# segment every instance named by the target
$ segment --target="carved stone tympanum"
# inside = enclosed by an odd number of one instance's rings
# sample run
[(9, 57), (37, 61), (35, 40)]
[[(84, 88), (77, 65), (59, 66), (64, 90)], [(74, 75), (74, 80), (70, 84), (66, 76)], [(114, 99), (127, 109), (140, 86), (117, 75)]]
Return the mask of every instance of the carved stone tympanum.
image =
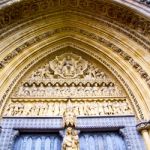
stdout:
[[(3, 113), (4, 116), (41, 116), (39, 117), (48, 116), (63, 116), (69, 122), (65, 125), (73, 124), (73, 120), (68, 120), (67, 115), (71, 116), (73, 113), (77, 116), (88, 116), (111, 115), (123, 115), (132, 114), (132, 110), (130, 108), (129, 99), (121, 86), (118, 82), (108, 70), (102, 67), (101, 67), (93, 61), (89, 59), (87, 60), (83, 57), (79, 55), (75, 54), (71, 52), (67, 52), (50, 59), (36, 67), (26, 76), (25, 76), (17, 86), (11, 95), (9, 103), (5, 109)], [(67, 98), (71, 98), (70, 100)], [(68, 104), (70, 105), (68, 108)]]
[(85, 60), (82, 57), (72, 53), (64, 53), (64, 54), (57, 56), (52, 60), (51, 60), (43, 65), (39, 66), (36, 70), (32, 71), (31, 75), (30, 75), (22, 82), (20, 86), (16, 88), (15, 92), (13, 93), (13, 97), (29, 98), (41, 98), (46, 97), (44, 98), (53, 97), (61, 98), (63, 97), (67, 98), (68, 97), (120, 97), (124, 97), (125, 95), (120, 87), (115, 82), (111, 77), (111, 75), (109, 75), (102, 69), (95, 64)]

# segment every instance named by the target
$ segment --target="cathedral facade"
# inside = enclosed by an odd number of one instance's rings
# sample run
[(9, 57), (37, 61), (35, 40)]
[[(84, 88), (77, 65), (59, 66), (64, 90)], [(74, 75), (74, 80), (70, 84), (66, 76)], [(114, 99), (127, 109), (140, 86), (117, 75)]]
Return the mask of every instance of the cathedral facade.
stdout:
[(148, 0), (83, 0), (1, 0), (0, 5), (0, 150), (150, 150), (150, 1)]

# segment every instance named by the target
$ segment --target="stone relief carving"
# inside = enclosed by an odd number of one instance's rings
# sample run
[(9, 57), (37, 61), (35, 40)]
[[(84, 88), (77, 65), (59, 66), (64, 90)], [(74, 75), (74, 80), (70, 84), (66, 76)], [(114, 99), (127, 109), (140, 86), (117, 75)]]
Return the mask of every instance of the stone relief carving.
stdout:
[[(62, 44), (57, 46), (49, 51), (44, 53), (44, 55), (41, 55), (32, 61), (27, 65), (26, 65), (24, 69), (22, 69), (12, 82), (9, 86), (7, 90), (5, 92), (0, 102), (1, 105), (4, 101), (5, 101), (7, 96), (12, 88), (16, 82), (17, 82), (21, 79), (20, 77), (24, 75), (24, 73), (29, 69), (27, 68), (31, 68), (31, 66), (35, 65), (38, 61), (44, 58), (48, 55), (52, 53), (57, 51), (59, 49), (65, 48), (67, 46), (73, 47), (80, 50), (84, 50), (82, 51), (90, 55), (94, 55), (92, 56), (102, 64), (107, 67), (110, 71), (114, 73), (115, 75), (124, 86), (128, 92), (128, 93), (131, 97), (131, 99), (129, 100), (131, 104), (132, 108), (134, 111), (134, 112), (138, 118), (143, 119), (144, 119), (144, 116), (141, 110), (139, 103), (138, 103), (136, 98), (128, 85), (124, 79), (119, 74), (115, 69), (111, 67), (111, 65), (106, 62), (99, 57), (98, 55), (94, 54), (90, 51), (86, 49), (82, 48), (71, 42), (70, 44), (70, 42), (68, 43)], [(137, 105), (136, 106), (135, 108), (133, 104)]]
[[(83, 5), (83, 3), (82, 0), (76, 0), (74, 1), (70, 0), (66, 0), (65, 2), (60, 0), (56, 2), (48, 0), (46, 0), (35, 2), (32, 0), (29, 1), (31, 2), (22, 3), (24, 4), (20, 3), (19, 5), (15, 5), (14, 7), (10, 7), (10, 9), (6, 8), (10, 11), (4, 11), (5, 9), (0, 11), (2, 15), (1, 14), (0, 23), (0, 27), (3, 28), (9, 24), (13, 23), (19, 19), (17, 18), (27, 18), (33, 14), (48, 11), (53, 11), (57, 8), (62, 9), (62, 8), (69, 9), (69, 10), (73, 8), (72, 7), (78, 11), (78, 9), (80, 9), (92, 12), (92, 13), (97, 14), (106, 18), (111, 19), (113, 18), (113, 20), (129, 27), (133, 29), (139, 33), (149, 37), (149, 26), (150, 22), (147, 20), (145, 18), (133, 13), (133, 12), (128, 9), (119, 6), (111, 3), (111, 4), (102, 1), (98, 1), (86, 0)], [(26, 8), (30, 8), (28, 10), (28, 12)], [(21, 11), (23, 13), (18, 13)], [(22, 7), (19, 6), (21, 5)]]
[[(23, 99), (21, 101), (17, 100), (19, 99), (13, 100), (13, 98), (11, 102), (6, 109), (3, 114), (3, 116), (50, 116), (61, 116), (65, 115), (66, 117), (66, 109), (68, 110), (70, 110), (70, 108), (67, 109), (68, 105), (68, 100), (66, 99), (42, 99), (44, 100), (38, 99), (30, 99), (32, 100), (26, 99), (27, 100)], [(88, 116), (111, 115), (128, 115), (133, 114), (131, 109), (127, 101), (129, 100), (125, 99), (113, 99), (109, 98), (111, 99), (77, 99), (71, 100), (70, 105), (71, 106), (73, 111), (71, 112), (77, 116)]]
[(22, 115), (22, 114), (24, 110), (24, 105), (21, 103), (10, 103), (7, 108), (6, 111), (8, 116), (17, 116)]
[(43, 97), (97, 97), (124, 97), (125, 95), (123, 92), (113, 80), (101, 69), (96, 66), (96, 65), (89, 62), (85, 60), (80, 56), (76, 55), (72, 53), (65, 53), (65, 54), (58, 56), (55, 57), (55, 59), (50, 61), (42, 66), (41, 66), (31, 73), (31, 74), (28, 79), (26, 79), (22, 82), (21, 86), (17, 88), (17, 89), (13, 95), (15, 97), (38, 97), (36, 98)]
[(59, 57), (59, 56), (54, 59), (54, 60), (49, 62), (50, 66), (50, 67), (53, 71), (54, 72), (54, 76), (59, 77), (59, 76), (63, 78), (77, 78), (79, 76), (83, 76), (84, 74), (84, 72), (87, 68), (88, 63), (83, 59), (80, 57), (73, 54), (64, 54)]
[[(146, 82), (149, 87), (150, 87), (150, 77), (146, 71), (130, 56), (125, 52), (119, 48), (115, 45), (98, 36), (97, 37), (94, 33), (90, 33), (84, 30), (78, 30), (77, 28), (69, 27), (64, 27), (66, 28), (58, 29), (57, 29), (53, 31), (48, 32), (43, 34), (38, 37), (31, 39), (31, 41), (25, 43), (21, 46), (20, 47), (15, 49), (16, 50), (6, 56), (4, 59), (5, 60), (0, 61), (0, 69), (2, 69), (10, 60), (16, 56), (22, 51), (29, 46), (36, 43), (37, 42), (39, 42), (39, 40), (43, 40), (42, 39), (52, 35), (58, 33), (62, 31), (70, 31), (81, 32), (79, 33), (85, 36), (90, 37), (94, 40), (98, 41), (114, 50), (117, 53), (122, 56), (125, 60), (129, 62), (132, 66), (140, 75)], [(48, 73), (47, 73), (46, 75), (52, 75)], [(141, 42), (140, 45), (142, 44)]]
[(66, 127), (70, 127), (68, 126), (75, 127), (76, 125), (76, 120), (77, 122), (76, 114), (74, 110), (74, 107), (72, 107), (70, 101), (69, 102), (70, 105), (67, 106), (63, 113), (63, 126)]
[(23, 86), (19, 87), (19, 89), (15, 96), (16, 97), (54, 97), (91, 97), (89, 96), (96, 97), (123, 97), (126, 95), (121, 91), (123, 90), (118, 89), (118, 87), (111, 82), (107, 84), (108, 83), (104, 83), (104, 82), (100, 84), (96, 83), (93, 84), (93, 87), (89, 82), (86, 84), (85, 85), (80, 82), (77, 86), (74, 82), (70, 85), (69, 86), (66, 82), (62, 85), (58, 83), (57, 82), (54, 86), (49, 83), (45, 88), (43, 85), (37, 86), (34, 83), (32, 87), (31, 87), (26, 84)]
[(60, 56), (56, 56), (54, 60), (48, 62), (50, 63), (38, 68), (38, 70), (34, 71), (30, 78), (31, 80), (35, 80), (52, 79), (84, 79), (88, 80), (95, 79), (106, 79), (106, 75), (104, 72), (100, 71), (100, 69), (85, 60), (80, 56), (78, 56), (72, 53), (66, 53)]

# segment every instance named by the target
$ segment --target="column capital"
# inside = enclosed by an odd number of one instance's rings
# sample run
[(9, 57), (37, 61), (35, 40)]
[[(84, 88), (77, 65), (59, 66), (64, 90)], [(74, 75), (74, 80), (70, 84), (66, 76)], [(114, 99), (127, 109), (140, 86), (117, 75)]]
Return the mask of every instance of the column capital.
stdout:
[(142, 121), (136, 125), (138, 131), (147, 130), (149, 130), (150, 128), (150, 120), (148, 121)]

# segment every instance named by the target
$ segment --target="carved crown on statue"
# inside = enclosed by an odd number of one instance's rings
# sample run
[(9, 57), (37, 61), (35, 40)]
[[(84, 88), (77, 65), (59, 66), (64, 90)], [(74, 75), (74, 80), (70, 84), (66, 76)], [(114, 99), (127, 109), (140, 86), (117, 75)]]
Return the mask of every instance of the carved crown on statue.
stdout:
[(69, 98), (68, 101), (69, 99), (68, 104), (63, 114), (63, 126), (66, 127), (75, 127), (76, 126), (76, 122), (77, 118), (75, 112), (74, 113), (74, 109), (71, 105), (70, 100)]

